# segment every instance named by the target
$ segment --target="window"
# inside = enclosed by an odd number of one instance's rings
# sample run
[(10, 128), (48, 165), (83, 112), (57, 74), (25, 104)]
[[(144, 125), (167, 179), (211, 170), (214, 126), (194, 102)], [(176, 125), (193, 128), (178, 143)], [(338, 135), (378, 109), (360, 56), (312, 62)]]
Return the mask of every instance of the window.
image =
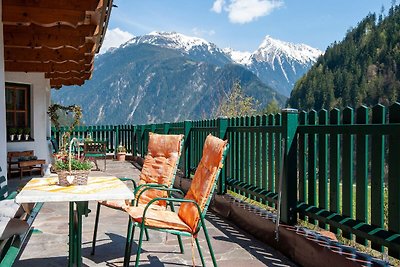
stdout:
[(31, 127), (30, 116), (30, 86), (25, 84), (5, 83), (6, 95), (6, 117), (7, 129), (14, 128), (25, 129)]

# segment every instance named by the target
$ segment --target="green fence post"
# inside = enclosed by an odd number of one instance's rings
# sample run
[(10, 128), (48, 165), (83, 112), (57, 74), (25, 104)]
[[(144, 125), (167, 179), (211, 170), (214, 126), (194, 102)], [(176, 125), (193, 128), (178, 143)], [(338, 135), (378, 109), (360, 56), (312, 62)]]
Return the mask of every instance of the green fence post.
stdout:
[(282, 138), (285, 142), (284, 160), (283, 164), (283, 176), (281, 198), (281, 220), (286, 224), (293, 225), (297, 223), (297, 213), (296, 209), (297, 199), (297, 141), (296, 134), (298, 123), (298, 109), (282, 109)]
[(136, 149), (137, 140), (135, 139), (137, 138), (136, 135), (136, 131), (137, 127), (135, 125), (131, 125), (131, 131), (130, 129), (131, 137), (131, 152), (133, 157), (137, 156)]
[(150, 129), (151, 132), (155, 133), (156, 131), (157, 125), (155, 124), (151, 124)]
[(118, 145), (119, 147), (119, 130), (120, 126), (118, 125), (116, 126), (114, 126), (115, 136), (114, 152), (114, 158), (116, 158), (117, 150)]
[(184, 169), (184, 177), (189, 178), (190, 178), (190, 146), (191, 144), (190, 139), (189, 137), (192, 126), (192, 121), (190, 121), (186, 120), (185, 122), (184, 120), (184, 137), (185, 137), (183, 165)]
[(164, 134), (168, 134), (169, 132), (170, 127), (170, 123), (164, 123), (163, 127), (164, 131)]
[[(219, 138), (224, 139), (226, 138), (226, 135), (228, 127), (228, 118), (226, 117), (219, 117), (217, 120), (217, 133)], [(225, 194), (226, 192), (226, 179), (227, 175), (226, 174), (227, 172), (225, 171), (229, 168), (226, 166), (229, 160), (225, 160), (225, 165), (221, 171), (220, 176), (221, 176), (218, 184), (218, 188), (217, 193), (220, 194)]]
[(142, 137), (142, 127), (143, 129), (142, 125), (138, 125), (137, 127), (136, 134), (137, 138), (138, 152), (139, 152), (141, 157), (143, 158), (144, 156), (142, 153), (142, 145), (143, 147), (142, 142), (143, 144)]
[[(398, 153), (400, 149), (400, 139), (398, 135), (394, 134), (389, 134), (389, 142), (388, 146), (389, 150), (388, 155), (388, 230), (394, 233), (400, 233), (400, 207), (399, 203), (400, 189), (400, 170), (399, 157)], [(400, 123), (400, 103), (396, 102), (389, 107), (389, 124), (397, 123), (396, 124)], [(393, 249), (389, 249), (389, 255), (398, 258), (400, 257), (400, 252)]]

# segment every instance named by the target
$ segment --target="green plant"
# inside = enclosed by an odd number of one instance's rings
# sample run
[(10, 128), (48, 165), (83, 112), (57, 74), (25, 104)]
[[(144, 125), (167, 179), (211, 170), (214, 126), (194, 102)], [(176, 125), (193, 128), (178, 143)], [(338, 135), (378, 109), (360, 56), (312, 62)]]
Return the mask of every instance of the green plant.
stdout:
[(66, 146), (68, 145), (68, 141), (70, 138), (72, 133), (76, 126), (78, 126), (82, 117), (82, 111), (81, 107), (76, 105), (64, 106), (57, 104), (53, 104), (49, 106), (47, 113), (49, 116), (52, 123), (58, 132), (59, 130), (60, 132), (60, 127), (59, 116), (56, 112), (60, 110), (63, 111), (67, 113), (71, 112), (74, 113), (74, 119), (72, 123), (68, 128), (66, 132), (62, 134), (62, 147), (59, 149), (66, 151)]
[(30, 128), (26, 127), (27, 128), (23, 128), (23, 134), (28, 135), (30, 134), (31, 130)]
[(9, 134), (12, 135), (16, 134), (17, 133), (17, 129), (15, 128), (9, 128), (8, 131)]
[(88, 133), (85, 139), (83, 140), (86, 141), (93, 141), (93, 139), (91, 135), (91, 133)]
[(217, 109), (215, 116), (218, 117), (220, 116), (233, 117), (252, 115), (256, 114), (258, 103), (259, 102), (252, 97), (246, 96), (243, 91), (239, 82), (235, 82), (231, 90), (222, 101), (220, 105)]
[[(83, 159), (71, 158), (71, 170), (90, 170), (92, 167), (91, 161)], [(65, 158), (61, 158), (57, 159), (54, 165), (54, 169), (57, 171), (68, 171), (69, 169), (69, 159), (64, 157)]]
[(19, 135), (23, 133), (23, 128), (17, 128), (17, 134)]
[(120, 153), (126, 153), (126, 149), (125, 146), (121, 145), (120, 144), (117, 148), (117, 152)]

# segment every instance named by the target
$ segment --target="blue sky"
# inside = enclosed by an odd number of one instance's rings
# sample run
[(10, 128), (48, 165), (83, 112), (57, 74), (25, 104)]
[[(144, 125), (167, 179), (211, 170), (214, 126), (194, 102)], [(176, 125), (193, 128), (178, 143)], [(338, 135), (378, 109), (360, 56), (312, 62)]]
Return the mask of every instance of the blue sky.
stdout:
[(186, 35), (200, 37), (215, 43), (221, 48), (228, 47), (242, 51), (255, 51), (266, 35), (285, 41), (297, 43), (304, 43), (322, 50), (335, 41), (341, 41), (349, 28), (356, 26), (358, 22), (370, 12), (380, 13), (383, 5), (386, 14), (391, 5), (393, 0), (114, 0), (114, 4), (119, 7), (113, 8), (104, 47), (117, 46), (133, 36), (141, 35), (154, 31), (175, 31)]

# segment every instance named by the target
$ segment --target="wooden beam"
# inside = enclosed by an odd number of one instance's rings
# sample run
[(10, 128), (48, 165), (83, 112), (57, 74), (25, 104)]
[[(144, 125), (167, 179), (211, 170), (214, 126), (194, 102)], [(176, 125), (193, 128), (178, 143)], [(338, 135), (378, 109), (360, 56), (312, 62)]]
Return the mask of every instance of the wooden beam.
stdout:
[[(86, 43), (95, 43), (95, 37), (90, 35), (82, 35), (78, 33), (74, 33), (73, 28), (64, 31), (56, 31), (45, 29), (47, 30), (33, 32), (25, 31), (18, 31), (16, 32), (8, 30), (4, 32), (4, 46), (23, 47), (40, 47), (44, 46), (48, 47), (57, 48), (61, 46), (70, 46), (78, 48)], [(52, 34), (52, 32), (57, 32), (56, 34)], [(53, 28), (58, 28), (56, 27), (50, 27)]]
[(50, 86), (53, 88), (61, 88), (63, 86), (67, 86), (78, 85), (80, 86), (84, 84), (85, 80), (73, 79), (69, 80), (65, 80), (51, 79), (50, 82)]
[(75, 10), (94, 10), (100, 5), (101, 0), (39, 0), (41, 1), (35, 0), (3, 0), (2, 2), (3, 6), (8, 6), (12, 5), (15, 6), (22, 6), (48, 8), (62, 9)]
[(33, 24), (28, 25), (30, 26), (18, 25), (4, 25), (3, 29), (4, 35), (13, 35), (13, 34), (17, 36), (21, 34), (38, 35), (38, 34), (43, 35), (51, 35), (58, 36), (63, 37), (61, 36), (67, 35), (73, 37), (83, 37), (87, 36), (88, 37), (98, 35), (100, 30), (98, 25), (81, 25), (77, 27), (73, 27), (65, 25), (58, 25), (50, 27), (44, 27), (39, 25)]
[(81, 72), (73, 71), (69, 71), (67, 72), (59, 72), (45, 73), (45, 78), (50, 79), (64, 79), (77, 78), (87, 80), (91, 78), (92, 74), (89, 72)]
[(41, 62), (46, 61), (56, 61), (60, 62), (68, 60), (76, 62), (83, 60), (87, 62), (92, 62), (94, 58), (94, 53), (82, 53), (78, 50), (66, 47), (58, 49), (52, 49), (45, 47), (37, 49), (27, 48), (4, 47), (4, 59), (8, 61), (39, 61)]
[(8, 45), (4, 47), (8, 48), (12, 48), (31, 49), (38, 49), (47, 48), (53, 50), (57, 50), (70, 49), (74, 50), (78, 53), (83, 54), (95, 54), (96, 52), (96, 45), (93, 43), (86, 43), (83, 45), (78, 47), (68, 46), (68, 45), (56, 47), (40, 46), (36, 47), (28, 46), (19, 46), (15, 47)]
[(23, 62), (5, 61), (5, 71), (22, 72), (49, 72), (47, 73), (53, 72), (82, 71), (87, 72), (91, 72), (93, 69), (93, 64), (79, 64), (72, 62), (68, 61), (64, 63), (55, 63), (51, 62), (47, 63), (30, 63), (24, 64)]
[(13, 5), (5, 6), (3, 4), (3, 25), (29, 25), (34, 24), (44, 26), (67, 25), (74, 27), (81, 25), (100, 25), (101, 10), (93, 11), (81, 11), (61, 9), (46, 8), (22, 6), (11, 6)]

